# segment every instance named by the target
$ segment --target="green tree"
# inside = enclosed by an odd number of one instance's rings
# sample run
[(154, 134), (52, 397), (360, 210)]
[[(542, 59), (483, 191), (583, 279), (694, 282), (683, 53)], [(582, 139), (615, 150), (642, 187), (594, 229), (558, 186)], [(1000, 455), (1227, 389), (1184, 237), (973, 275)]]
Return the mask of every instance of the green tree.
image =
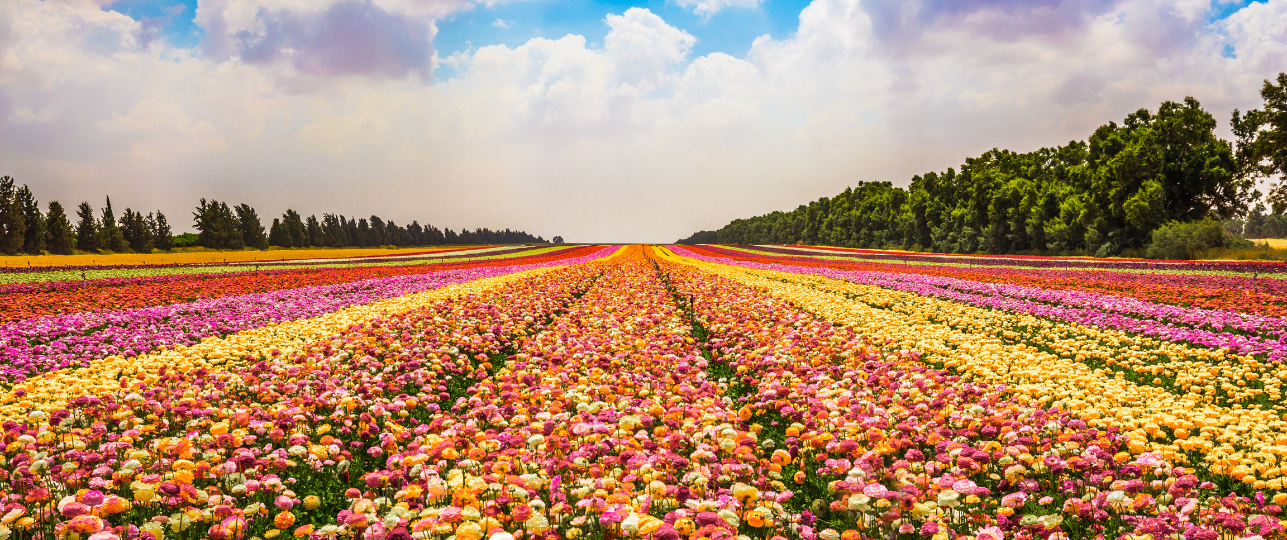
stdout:
[(73, 229), (63, 208), (58, 201), (51, 201), (48, 206), (48, 211), (45, 218), (46, 228), (46, 249), (55, 254), (69, 255), (73, 253), (75, 241)]
[(79, 219), (76, 231), (76, 248), (85, 251), (98, 251), (100, 248), (98, 230), (92, 207), (88, 202), (82, 202), (78, 207), (77, 215)]
[(121, 220), (121, 233), (130, 249), (137, 253), (151, 253), (153, 247), (153, 227), (148, 218), (139, 212), (135, 212), (126, 207)]
[(282, 223), (280, 218), (274, 218), (269, 230), (268, 240), (270, 246), (288, 247), (293, 247), (293, 242), (290, 233)]
[(306, 223), (306, 230), (308, 241), (307, 245), (316, 247), (326, 245), (323, 230), (321, 224), (314, 215), (310, 215)]
[[(202, 198), (194, 214), (194, 225), (198, 232), (199, 244), (204, 247), (215, 249), (241, 249), (245, 247), (240, 221), (235, 213), (226, 203), (214, 200), (208, 201)], [(259, 231), (262, 235), (262, 224)]]
[(168, 223), (167, 219), (161, 211), (157, 210), (155, 213), (155, 217), (151, 219), (153, 243), (155, 248), (165, 251), (170, 251), (174, 246), (174, 240), (171, 228)]
[(269, 243), (262, 223), (255, 210), (247, 204), (243, 203), (235, 206), (235, 212), (237, 216), (237, 228), (239, 229), (241, 237), (245, 246), (260, 249), (267, 249)]
[(111, 206), (110, 197), (106, 197), (106, 206), (102, 209), (97, 232), (99, 249), (104, 249), (118, 253), (123, 253), (128, 249), (128, 245), (117, 223)]
[(27, 227), (23, 210), (23, 205), (18, 196), (18, 192), (11, 177), (3, 175), (0, 179), (0, 251), (10, 255), (16, 254), (24, 247)]
[(1281, 179), (1270, 190), (1268, 197), (1275, 215), (1281, 215), (1287, 212), (1287, 73), (1281, 73), (1276, 77), (1277, 84), (1270, 80), (1264, 80), (1260, 95), (1264, 103), (1262, 108), (1248, 111), (1244, 117), (1236, 108), (1232, 113), (1231, 126), (1237, 142), (1237, 171), (1240, 177), (1251, 182), (1276, 175)]
[(28, 187), (25, 185), (17, 190), (16, 196), (26, 227), (24, 238), (23, 251), (29, 254), (36, 255), (42, 254), (46, 247), (46, 224), (44, 216), (40, 210), (38, 202)]
[(1060, 252), (1111, 255), (1128, 248), (1141, 248), (1152, 242), (1152, 231), (1164, 223), (1227, 218), (1242, 214), (1254, 197), (1253, 183), (1238, 173), (1241, 162), (1230, 144), (1215, 136), (1216, 121), (1193, 97), (1180, 102), (1163, 102), (1156, 112), (1140, 109), (1119, 123), (1110, 122), (1096, 129), (1086, 140), (1024, 153), (995, 149), (967, 158), (961, 168), (916, 175), (906, 190), (885, 182), (861, 182), (834, 197), (824, 197), (793, 210), (734, 220), (713, 233), (715, 242), (730, 244), (785, 243), (823, 244), (865, 248), (900, 247), (962, 253)]

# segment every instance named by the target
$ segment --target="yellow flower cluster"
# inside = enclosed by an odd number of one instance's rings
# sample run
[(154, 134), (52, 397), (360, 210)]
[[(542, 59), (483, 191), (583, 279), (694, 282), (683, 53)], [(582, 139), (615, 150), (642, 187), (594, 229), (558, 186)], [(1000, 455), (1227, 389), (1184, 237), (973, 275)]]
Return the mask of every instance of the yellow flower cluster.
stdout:
[(1008, 385), (1009, 391), (1080, 414), (1092, 427), (1117, 426), (1132, 437), (1136, 453), (1153, 450), (1181, 463), (1200, 453), (1209, 471), (1234, 477), (1258, 489), (1283, 489), (1286, 472), (1279, 468), (1280, 459), (1287, 455), (1287, 425), (1276, 412), (1255, 406), (1219, 406), (1201, 394), (1169, 391), (1163, 387), (1129, 382), (1113, 369), (1095, 368), (1084, 362), (1090, 357), (1122, 364), (1126, 369), (1153, 368), (1174, 358), (1185, 358), (1182, 364), (1168, 366), (1176, 380), (1190, 383), (1177, 389), (1196, 388), (1204, 374), (1232, 378), (1256, 365), (1248, 359), (1220, 360), (1221, 353), (1157, 341), (1141, 348), (1139, 339), (1118, 332), (1052, 322), (831, 279), (679, 259), (703, 269), (774, 294), (831, 321), (845, 324), (886, 343), (887, 348), (918, 350), (926, 361), (943, 365), (976, 382)]

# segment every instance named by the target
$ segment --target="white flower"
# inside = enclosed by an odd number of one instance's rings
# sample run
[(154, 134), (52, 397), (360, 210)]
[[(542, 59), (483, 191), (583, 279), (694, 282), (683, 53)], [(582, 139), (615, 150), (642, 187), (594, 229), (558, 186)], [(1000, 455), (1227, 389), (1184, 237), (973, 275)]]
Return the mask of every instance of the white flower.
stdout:
[(623, 520), (620, 525), (622, 530), (631, 535), (635, 535), (638, 534), (639, 524), (639, 514), (631, 513), (628, 517)]
[(960, 496), (960, 493), (954, 490), (948, 489), (939, 493), (937, 497), (937, 502), (939, 506), (950, 508), (954, 508), (960, 504), (958, 500)]

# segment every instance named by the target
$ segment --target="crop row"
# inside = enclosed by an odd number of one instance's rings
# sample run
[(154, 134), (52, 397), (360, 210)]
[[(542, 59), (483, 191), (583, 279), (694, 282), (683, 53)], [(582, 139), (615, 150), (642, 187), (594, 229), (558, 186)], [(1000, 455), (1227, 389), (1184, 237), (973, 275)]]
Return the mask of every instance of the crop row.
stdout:
[(803, 274), (712, 264), (708, 270), (768, 290), (826, 319), (853, 327), (894, 347), (918, 351), (931, 364), (946, 367), (974, 381), (1006, 385), (1008, 392), (1076, 414), (1093, 427), (1115, 427), (1132, 436), (1139, 449), (1149, 449), (1174, 462), (1200, 466), (1225, 488), (1241, 490), (1283, 490), (1283, 470), (1278, 467), (1280, 457), (1287, 456), (1287, 423), (1281, 420), (1277, 377), (1267, 380), (1263, 389), (1241, 385), (1263, 370), (1278, 374), (1282, 364), (1261, 362), (1249, 357), (1234, 357), (1215, 362), (1202, 358), (1200, 349), (1177, 354), (1178, 345), (1153, 342), (1090, 327), (1065, 325), (1028, 316), (977, 308), (933, 298)]
[(1057, 290), (1099, 293), (1157, 303), (1235, 312), (1274, 317), (1287, 316), (1287, 278), (1251, 275), (1212, 275), (1154, 272), (1114, 271), (1086, 269), (1069, 270), (1063, 269), (953, 266), (940, 264), (873, 262), (860, 261), (784, 248), (757, 247), (745, 248), (704, 246), (690, 248), (697, 252), (738, 260), (832, 268), (849, 271), (869, 271), (952, 278), (988, 284), (1006, 284)]

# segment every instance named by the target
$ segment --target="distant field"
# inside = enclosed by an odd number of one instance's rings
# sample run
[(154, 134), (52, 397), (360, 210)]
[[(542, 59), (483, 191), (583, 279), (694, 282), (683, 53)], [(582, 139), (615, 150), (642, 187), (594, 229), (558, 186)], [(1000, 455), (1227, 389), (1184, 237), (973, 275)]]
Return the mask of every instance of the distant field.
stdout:
[(385, 248), (324, 248), (295, 250), (291, 249), (274, 249), (266, 251), (251, 250), (247, 251), (176, 251), (165, 253), (139, 254), (110, 254), (52, 255), (0, 257), (0, 266), (89, 266), (100, 265), (193, 264), (223, 262), (247, 262), (295, 259), (354, 257), (430, 252), (461, 248), (461, 246), (445, 246), (389, 249)]
[(1287, 239), (1270, 238), (1272, 239), (1248, 239), (1256, 244), (1267, 243), (1271, 249), (1287, 249)]

